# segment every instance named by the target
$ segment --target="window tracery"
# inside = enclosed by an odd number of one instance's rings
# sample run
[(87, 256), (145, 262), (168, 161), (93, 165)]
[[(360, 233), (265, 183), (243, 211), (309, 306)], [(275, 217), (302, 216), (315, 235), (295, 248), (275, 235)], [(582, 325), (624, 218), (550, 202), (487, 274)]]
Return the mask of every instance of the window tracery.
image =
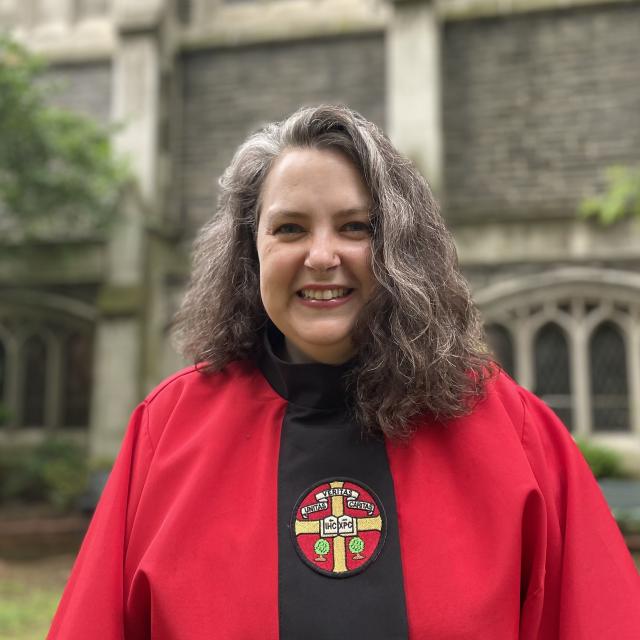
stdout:
[[(73, 314), (80, 308), (74, 300), (69, 305), (71, 312), (23, 301), (15, 301), (8, 297), (0, 300), (0, 433), (32, 432), (49, 433), (62, 429), (83, 429), (89, 427), (89, 420), (93, 358), (93, 319)], [(54, 295), (51, 300), (60, 300)], [(46, 296), (41, 296), (46, 303)]]
[(478, 293), (476, 298), (484, 315), (488, 344), (498, 361), (518, 382), (538, 395), (553, 409), (576, 436), (640, 434), (640, 279), (635, 274), (590, 270), (568, 269), (565, 275), (562, 270), (520, 280), (500, 283)]

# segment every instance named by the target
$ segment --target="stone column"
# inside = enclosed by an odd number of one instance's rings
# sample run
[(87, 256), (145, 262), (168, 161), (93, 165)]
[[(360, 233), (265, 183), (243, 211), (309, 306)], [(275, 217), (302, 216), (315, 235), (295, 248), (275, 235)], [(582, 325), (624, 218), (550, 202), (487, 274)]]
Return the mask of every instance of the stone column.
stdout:
[(115, 140), (116, 151), (127, 158), (134, 175), (134, 183), (125, 195), (119, 217), (112, 229), (107, 254), (107, 278), (99, 299), (100, 322), (97, 327), (95, 360), (96, 364), (90, 440), (90, 454), (92, 458), (113, 457), (119, 447), (130, 413), (143, 396), (144, 328), (144, 312), (147, 305), (146, 281), (147, 247), (146, 227), (156, 217), (159, 206), (159, 187), (158, 162), (163, 41), (168, 0), (115, 0), (113, 8), (117, 37), (117, 46), (114, 53), (112, 113), (114, 121), (123, 125)]
[(69, 30), (72, 24), (74, 11), (73, 0), (37, 0), (34, 6), (35, 12), (34, 20), (37, 30), (40, 35), (59, 35)]
[(20, 24), (25, 22), (24, 17), (24, 9), (18, 0), (0, 0), (0, 23), (5, 29), (6, 27), (15, 28), (23, 25)]
[(516, 379), (520, 385), (529, 390), (533, 391), (536, 383), (535, 376), (535, 370), (533, 354), (533, 339), (530, 320), (525, 317), (519, 317), (516, 323), (516, 332), (515, 336), (516, 352), (517, 356), (516, 361)]
[(571, 364), (571, 383), (573, 418), (573, 433), (575, 437), (586, 438), (592, 435), (591, 392), (590, 391), (590, 364), (588, 354), (588, 335), (585, 323), (582, 317), (574, 325), (570, 336), (571, 344), (570, 350)]
[(436, 192), (441, 191), (443, 176), (443, 137), (441, 111), (442, 98), (440, 26), (434, 2), (430, 0), (394, 0), (394, 10), (387, 36), (387, 126), (392, 140), (400, 150), (414, 161)]

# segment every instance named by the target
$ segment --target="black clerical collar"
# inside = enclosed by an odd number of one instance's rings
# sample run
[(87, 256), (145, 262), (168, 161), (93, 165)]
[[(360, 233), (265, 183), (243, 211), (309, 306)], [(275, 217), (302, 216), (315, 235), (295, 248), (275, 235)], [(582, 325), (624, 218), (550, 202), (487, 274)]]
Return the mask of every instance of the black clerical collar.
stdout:
[(353, 365), (353, 360), (341, 365), (331, 365), (320, 363), (292, 363), (284, 360), (275, 353), (284, 353), (284, 338), (281, 332), (271, 324), (264, 333), (264, 350), (257, 364), (267, 380), (277, 393), (290, 402), (297, 405), (321, 410), (345, 407), (348, 403), (346, 378)]

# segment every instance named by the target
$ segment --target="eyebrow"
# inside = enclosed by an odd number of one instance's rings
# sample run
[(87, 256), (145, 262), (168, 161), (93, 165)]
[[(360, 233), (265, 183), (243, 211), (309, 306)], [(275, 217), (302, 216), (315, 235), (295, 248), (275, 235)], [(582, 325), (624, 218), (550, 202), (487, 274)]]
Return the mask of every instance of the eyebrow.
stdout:
[[(282, 209), (278, 209), (267, 214), (269, 218), (281, 217), (282, 218), (292, 218), (309, 217), (308, 213), (292, 210)], [(351, 215), (362, 214), (370, 215), (370, 208), (367, 206), (358, 206), (338, 210), (333, 214), (337, 217), (347, 217)]]

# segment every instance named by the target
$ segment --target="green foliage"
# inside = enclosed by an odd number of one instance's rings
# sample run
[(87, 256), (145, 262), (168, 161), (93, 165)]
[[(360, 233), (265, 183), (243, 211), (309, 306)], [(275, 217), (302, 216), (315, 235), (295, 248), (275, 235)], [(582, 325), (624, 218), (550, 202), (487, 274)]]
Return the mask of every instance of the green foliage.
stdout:
[(604, 194), (584, 200), (580, 206), (579, 211), (580, 215), (587, 218), (592, 217), (596, 218), (599, 223), (606, 226), (614, 223), (626, 217), (633, 216), (640, 217), (640, 167), (613, 166), (606, 171), (607, 188)]
[(349, 549), (352, 553), (356, 554), (360, 554), (364, 549), (364, 541), (360, 537), (356, 536), (351, 539), (349, 545)]
[(617, 452), (605, 447), (581, 440), (577, 440), (577, 443), (592, 472), (596, 478), (615, 477), (625, 477), (622, 460), (620, 456)]
[(613, 514), (620, 528), (625, 535), (629, 534), (640, 535), (640, 508), (633, 509), (613, 509)]
[(314, 552), (318, 555), (326, 555), (330, 550), (330, 546), (326, 539), (321, 538), (316, 541), (314, 545)]
[(105, 456), (94, 458), (89, 462), (89, 473), (95, 473), (104, 472), (108, 473), (112, 470), (115, 460), (113, 457)]
[(12, 416), (10, 409), (0, 401), (0, 426), (7, 424), (10, 420)]
[(31, 502), (47, 502), (61, 510), (69, 509), (86, 488), (87, 472), (86, 456), (83, 450), (73, 443), (59, 439), (50, 439), (35, 447), (17, 446), (4, 447), (0, 451), (0, 503)]
[(128, 178), (128, 170), (122, 162), (114, 159), (109, 130), (84, 116), (50, 106), (54, 88), (46, 79), (44, 63), (8, 37), (0, 35), (0, 199), (4, 213), (16, 222), (25, 235), (37, 235), (52, 229), (102, 229), (114, 217), (122, 188)]

